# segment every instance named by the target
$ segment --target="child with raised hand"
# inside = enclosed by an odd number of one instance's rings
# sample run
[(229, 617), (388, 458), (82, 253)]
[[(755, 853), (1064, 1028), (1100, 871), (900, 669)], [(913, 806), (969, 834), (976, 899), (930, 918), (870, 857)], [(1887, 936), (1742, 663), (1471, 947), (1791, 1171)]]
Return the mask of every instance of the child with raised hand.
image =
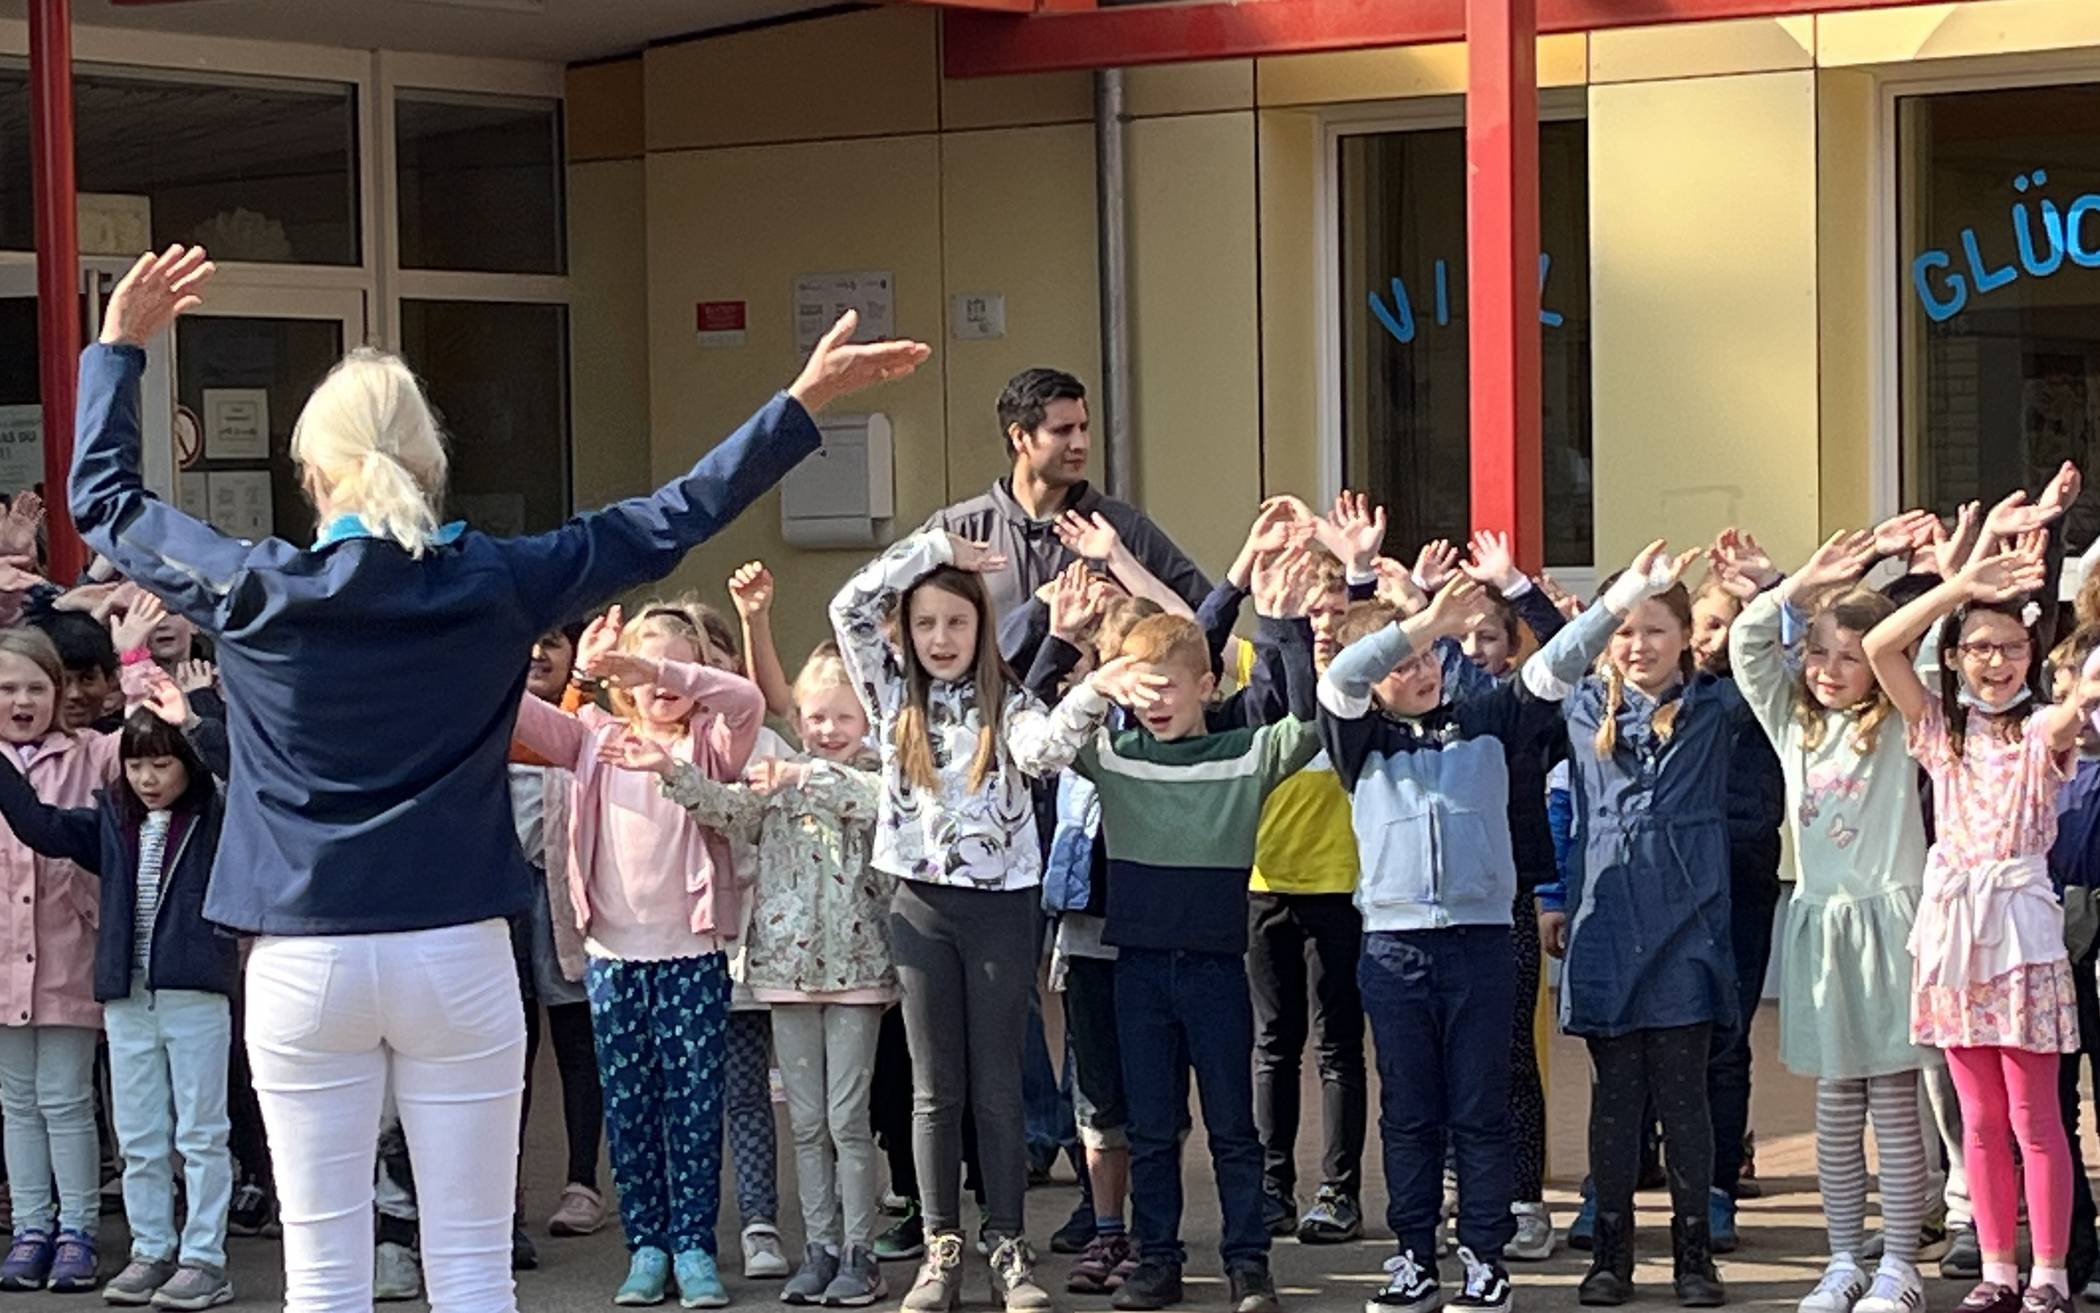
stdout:
[(580, 646), (584, 671), (611, 684), (615, 717), (580, 721), (527, 692), (521, 701), (515, 737), (542, 758), (575, 774), (567, 851), (568, 890), (588, 957), (585, 980), (596, 1040), (613, 1168), (632, 1265), (615, 1303), (660, 1303), (673, 1272), (685, 1307), (713, 1307), (728, 1303), (717, 1269), (715, 1227), (720, 1189), (723, 1080), (729, 999), (725, 941), (736, 932), (738, 895), (722, 836), (697, 824), (650, 779), (602, 765), (600, 748), (622, 733), (642, 737), (715, 779), (739, 776), (764, 715), (762, 695), (751, 682), (710, 665), (711, 645), (686, 616), (668, 608), (625, 627), (618, 607), (587, 629)]
[[(1381, 1075), (1381, 1124), (1392, 1226), (1399, 1250), (1386, 1264), (1387, 1282), (1365, 1306), (1373, 1313), (1418, 1313), (1441, 1303), (1436, 1242), (1446, 1144), (1456, 1149), (1460, 1210), (1457, 1235), (1465, 1277), (1454, 1307), (1502, 1311), (1512, 1299), (1502, 1254), (1514, 1231), (1510, 1113), (1511, 1032), (1519, 999), (1511, 925), (1517, 897), (1517, 872), (1508, 817), (1513, 758), (1532, 753), (1559, 718), (1555, 703), (1566, 690), (1529, 672), (1522, 681), (1497, 681), (1471, 697), (1447, 688), (1435, 644), (1464, 632), (1481, 607), (1481, 576), (1514, 573), (1489, 539), (1418, 615), (1403, 621), (1394, 608), (1374, 600), (1354, 607), (1339, 636), (1346, 645), (1321, 679), (1322, 734), (1338, 777), (1350, 794), (1363, 874), (1356, 895), (1366, 933), (1358, 978), (1377, 1041)], [(1612, 617), (1601, 612), (1548, 650), (1565, 660), (1594, 659), (1612, 635)], [(1513, 580), (1497, 578), (1498, 589), (1518, 592)]]
[(866, 744), (867, 720), (837, 653), (820, 650), (804, 667), (794, 685), (803, 757), (756, 763), (740, 784), (710, 778), (651, 741), (629, 733), (601, 744), (601, 758), (612, 765), (662, 776), (664, 793), (703, 825), (758, 846), (746, 955), (746, 980), (768, 1006), (794, 1137), (806, 1242), (803, 1264), (780, 1294), (791, 1305), (865, 1306), (887, 1293), (872, 1246), (879, 1199), (875, 1150), (868, 1119), (870, 1079), (882, 1013), (897, 992), (885, 922), (896, 879), (869, 864), (880, 781)]
[[(1561, 1004), (1563, 1029), (1586, 1040), (1594, 1067), (1589, 1143), (1597, 1206), (1592, 1265), (1578, 1292), (1584, 1305), (1620, 1304), (1632, 1296), (1634, 1194), (1651, 1107), (1661, 1116), (1670, 1175), (1674, 1282), (1679, 1301), (1689, 1307), (1717, 1306), (1726, 1296), (1712, 1265), (1708, 1215), (1714, 1142), (1705, 1079), (1711, 1033), (1738, 1016), (1729, 938), (1726, 803), (1740, 697), (1729, 684), (1697, 671), (1692, 659), (1690, 602), (1679, 578), (1702, 549), (1671, 557), (1657, 541), (1607, 584), (1599, 604), (1526, 663), (1524, 682), (1539, 696), (1563, 695), (1581, 850), (1569, 869), (1568, 915), (1541, 918), (1542, 939), (1552, 945), (1566, 931)], [(1591, 616), (1608, 614), (1617, 622), (1600, 672), (1593, 671), (1576, 636)]]
[[(842, 660), (876, 726), (884, 776), (873, 864), (899, 880), (890, 915), (891, 942), (913, 1060), (915, 1157), (924, 1212), (926, 1256), (903, 1306), (917, 1313), (951, 1309), (961, 1295), (959, 1191), (962, 1106), (973, 1111), (983, 1176), (994, 1294), (1014, 1313), (1048, 1307), (1022, 1227), (1026, 1176), (1019, 1043), (1035, 983), (1042, 855), (1027, 778), (1051, 776), (1069, 762), (1069, 750), (1053, 745), (1050, 718), (1005, 669), (997, 647), (997, 626), (980, 572), (1001, 568), (1003, 560), (987, 546), (928, 530), (896, 544), (857, 573), (830, 604)], [(894, 616), (898, 641), (885, 637)]]
[[(1923, 884), (1926, 848), (1916, 771), (1867, 660), (1863, 639), (1895, 609), (1886, 597), (1854, 586), (1876, 552), (1871, 534), (1839, 532), (1826, 541), (1796, 574), (1750, 598), (1729, 635), (1731, 663), (1740, 691), (1779, 756), (1785, 779), (1786, 818), (1799, 874), (1781, 935), (1780, 1058), (1791, 1071), (1816, 1079), (1817, 1170), (1830, 1246), (1830, 1261), (1817, 1287), (1799, 1302), (1803, 1313), (1918, 1313), (1925, 1299), (1915, 1257), (1927, 1205), (1926, 1151), (1919, 1116), (1919, 1073), (1934, 1057), (1911, 1041), (1909, 1025), (1910, 938)], [(1864, 1134), (1870, 1113), (1878, 1151), (1885, 1251), (1871, 1280), (1862, 1266), (1868, 1179)], [(1790, 669), (1781, 630), (1788, 608), (1806, 628), (1800, 669)], [(1741, 576), (1744, 543), (1725, 534), (1715, 564), (1725, 576)]]
[[(1153, 1310), (1181, 1302), (1185, 1253), (1180, 1234), (1183, 1195), (1177, 1141), (1192, 1069), (1200, 1098), (1223, 1220), (1221, 1252), (1236, 1313), (1272, 1313), (1278, 1307), (1262, 1214), (1261, 1145), (1254, 1128), (1250, 1072), (1253, 1022), (1247, 987), (1247, 885), (1264, 798), (1318, 751), (1311, 713), (1311, 655), (1301, 596), (1265, 607), (1264, 636), (1282, 647), (1293, 715), (1270, 725), (1211, 730), (1205, 711), (1216, 688), (1207, 638), (1192, 620), (1162, 614), (1139, 622), (1124, 641), (1122, 653), (1066, 696), (1054, 714), (1055, 735), (1098, 791), (1110, 889), (1102, 940), (1116, 949), (1115, 1008), (1129, 1118), (1133, 1206), (1140, 1261), (1112, 1298), (1118, 1310)], [(1104, 729), (1112, 701), (1132, 708), (1137, 724), (1114, 732)]]
[[(196, 1311), (232, 1301), (235, 1293), (226, 1273), (227, 1218), (234, 1184), (226, 1097), (232, 1032), (230, 1002), (240, 970), (237, 941), (206, 921), (202, 913), (224, 807), (213, 776), (226, 770), (220, 735), (210, 765), (184, 730), (196, 723), (180, 690), (162, 675), (141, 708), (130, 713), (117, 740), (123, 775), (86, 807), (57, 807), (42, 801), (13, 761), (0, 766), (0, 813), (15, 836), (43, 857), (99, 876), (100, 921), (92, 956), (95, 998), (104, 1005), (113, 1094), (111, 1111), (124, 1161), (123, 1196), (132, 1242), (130, 1263), (102, 1292), (109, 1303)], [(180, 1155), (187, 1215), (178, 1234), (174, 1161)]]
[[(1913, 930), (1912, 1041), (1945, 1049), (1962, 1116), (1966, 1167), (1983, 1261), (1982, 1280), (1962, 1303), (1963, 1313), (2050, 1313), (2071, 1307), (2067, 1260), (2071, 1195), (2069, 1150), (2055, 1098), (2060, 1054), (2078, 1049), (2076, 994), (2065, 949), (2062, 909), (2051, 887), (2046, 856), (2056, 833), (2056, 795), (2068, 776), (2079, 727), (2100, 697), (2100, 681), (2082, 678), (2073, 701), (2045, 706), (2039, 689), (2041, 647), (2022, 600), (2045, 582), (2043, 530), (2035, 529), (2009, 545), (1986, 542), (1965, 568), (1879, 623), (1864, 640), (1871, 667), (1906, 724), (1909, 750), (1933, 779), (1936, 836), (1926, 858), (1923, 898)], [(2035, 1258), (2024, 1301), (2017, 1288), (2017, 1196), (2023, 1170)], [(1907, 651), (1941, 619), (1938, 690), (1927, 689)]]

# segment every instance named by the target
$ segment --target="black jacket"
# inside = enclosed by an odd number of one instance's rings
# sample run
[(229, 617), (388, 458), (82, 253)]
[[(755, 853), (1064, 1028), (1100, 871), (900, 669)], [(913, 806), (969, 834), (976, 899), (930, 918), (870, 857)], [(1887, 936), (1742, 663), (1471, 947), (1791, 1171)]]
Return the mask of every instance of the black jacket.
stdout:
[[(46, 856), (70, 861), (100, 876), (100, 908), (93, 989), (98, 1003), (130, 997), (133, 968), (138, 826), (119, 810), (122, 782), (103, 790), (94, 808), (58, 808), (42, 802), (19, 771), (0, 761), (0, 815), (27, 846)], [(148, 989), (234, 994), (239, 974), (238, 939), (205, 919), (204, 905), (223, 821), (223, 791), (214, 785), (203, 805), (177, 810), (171, 827), (146, 979)]]

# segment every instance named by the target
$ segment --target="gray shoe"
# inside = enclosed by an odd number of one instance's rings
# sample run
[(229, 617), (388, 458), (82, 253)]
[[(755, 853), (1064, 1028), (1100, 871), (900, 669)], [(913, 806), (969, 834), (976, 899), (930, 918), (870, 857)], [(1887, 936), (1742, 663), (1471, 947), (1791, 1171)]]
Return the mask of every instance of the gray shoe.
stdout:
[(1981, 1280), (1982, 1264), (1979, 1243), (1973, 1223), (1950, 1227), (1951, 1242), (1948, 1249), (1941, 1259), (1940, 1272), (1943, 1279), (1964, 1280)]
[(881, 1272), (879, 1262), (870, 1248), (855, 1245), (849, 1247), (844, 1258), (839, 1263), (836, 1277), (823, 1293), (822, 1304), (831, 1307), (864, 1307), (886, 1297), (887, 1287)]
[(959, 1233), (942, 1232), (926, 1236), (924, 1258), (912, 1285), (901, 1305), (909, 1313), (945, 1313), (960, 1306), (963, 1239)]
[(823, 1302), (825, 1293), (839, 1271), (840, 1261), (830, 1248), (820, 1243), (810, 1243), (806, 1247), (802, 1265), (783, 1287), (780, 1297), (782, 1303), (799, 1306), (815, 1305)]
[(1034, 1279), (1035, 1255), (1026, 1241), (1017, 1237), (1008, 1237), (1000, 1240), (990, 1257), (992, 1293), (1007, 1313), (1044, 1313), (1052, 1307), (1049, 1295)]
[(143, 1306), (150, 1303), (154, 1294), (176, 1274), (177, 1266), (173, 1260), (151, 1260), (135, 1258), (120, 1273), (103, 1287), (102, 1294), (106, 1302), (116, 1305)]
[(423, 1284), (420, 1263), (414, 1251), (406, 1245), (383, 1240), (374, 1247), (374, 1278), (372, 1296), (375, 1302), (404, 1302), (422, 1298)]
[(204, 1310), (232, 1302), (235, 1296), (234, 1288), (223, 1269), (197, 1264), (185, 1264), (152, 1296), (153, 1307), (167, 1310), (190, 1311)]

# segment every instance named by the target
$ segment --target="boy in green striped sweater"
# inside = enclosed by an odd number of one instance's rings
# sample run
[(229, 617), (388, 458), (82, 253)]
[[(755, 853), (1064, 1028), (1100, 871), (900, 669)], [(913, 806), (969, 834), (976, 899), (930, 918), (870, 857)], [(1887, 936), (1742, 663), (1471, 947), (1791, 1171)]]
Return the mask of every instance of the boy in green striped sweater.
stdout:
[[(1298, 607), (1279, 595), (1265, 612), (1295, 612), (1291, 620), (1264, 613), (1263, 636), (1283, 653), (1291, 717), (1274, 724), (1207, 732), (1205, 713), (1216, 687), (1203, 631), (1188, 619), (1160, 614), (1133, 628), (1120, 657), (1066, 697), (1081, 718), (1060, 717), (1077, 740), (1075, 769), (1095, 783), (1107, 856), (1106, 942), (1119, 950), (1114, 984), (1128, 1108), (1134, 1229), (1140, 1250), (1139, 1267), (1113, 1297), (1118, 1310), (1153, 1310), (1180, 1302), (1184, 1250), (1179, 1233), (1182, 1199), (1177, 1130), (1193, 1068), (1220, 1196), (1223, 1258), (1235, 1313), (1276, 1313), (1278, 1303), (1268, 1267), (1269, 1236), (1262, 1219), (1261, 1150), (1252, 1115), (1252, 1015), (1245, 969), (1248, 882), (1258, 824), (1267, 795), (1318, 752), (1310, 632)], [(1131, 707), (1135, 726), (1106, 730), (1111, 699)]]

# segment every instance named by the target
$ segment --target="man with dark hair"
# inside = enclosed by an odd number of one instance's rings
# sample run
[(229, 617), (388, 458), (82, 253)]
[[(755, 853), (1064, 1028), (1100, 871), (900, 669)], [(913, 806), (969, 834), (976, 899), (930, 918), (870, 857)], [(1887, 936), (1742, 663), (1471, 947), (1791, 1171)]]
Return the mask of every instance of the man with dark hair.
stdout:
[(1073, 559), (1054, 530), (1057, 518), (1068, 511), (1105, 518), (1137, 561), (1195, 608), (1210, 590), (1205, 576), (1146, 515), (1128, 504), (1095, 491), (1085, 477), (1091, 442), (1086, 388), (1075, 376), (1058, 370), (1033, 367), (1015, 376), (1001, 392), (996, 408), (1012, 471), (986, 492), (937, 512), (926, 524), (971, 540), (986, 542), (1008, 559), (1005, 569), (983, 575), (996, 613), (1003, 616), (1022, 604)]

